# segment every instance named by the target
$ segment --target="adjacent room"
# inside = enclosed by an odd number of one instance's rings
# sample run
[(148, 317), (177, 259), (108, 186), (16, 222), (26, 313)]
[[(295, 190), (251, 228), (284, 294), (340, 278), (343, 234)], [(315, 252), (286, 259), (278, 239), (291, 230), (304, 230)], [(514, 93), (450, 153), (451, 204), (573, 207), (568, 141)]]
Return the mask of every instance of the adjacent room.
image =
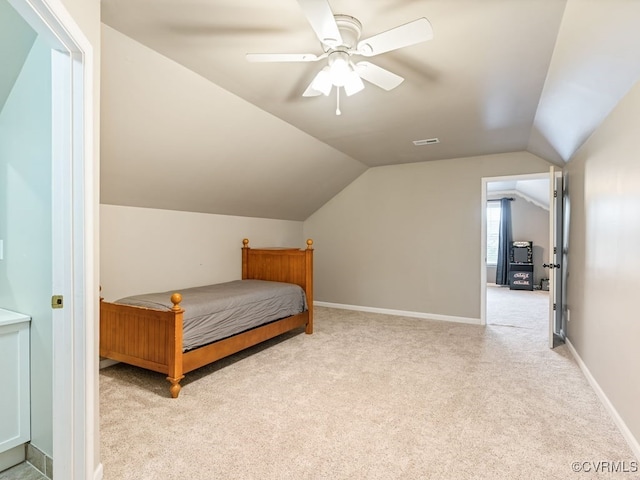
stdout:
[(550, 243), (549, 210), (551, 202), (549, 178), (534, 178), (515, 176), (498, 181), (487, 182), (486, 191), (486, 285), (485, 292), (487, 308), (486, 317), (486, 324), (497, 324), (507, 318), (514, 318), (514, 312), (521, 311), (526, 314), (531, 305), (531, 298), (540, 298), (535, 304), (540, 315), (535, 314), (531, 316), (546, 318), (549, 314), (549, 247)]
[[(640, 1), (627, 0), (275, 0), (267, 3), (256, 0), (0, 0), (0, 38), (9, 48), (0, 79), (0, 360), (13, 366), (0, 401), (0, 480), (25, 477), (39, 480), (240, 479), (499, 479), (636, 478), (640, 456), (640, 355), (635, 286), (640, 285), (640, 172), (636, 136), (640, 107)], [(70, 62), (69, 75), (55, 69), (62, 56)]]

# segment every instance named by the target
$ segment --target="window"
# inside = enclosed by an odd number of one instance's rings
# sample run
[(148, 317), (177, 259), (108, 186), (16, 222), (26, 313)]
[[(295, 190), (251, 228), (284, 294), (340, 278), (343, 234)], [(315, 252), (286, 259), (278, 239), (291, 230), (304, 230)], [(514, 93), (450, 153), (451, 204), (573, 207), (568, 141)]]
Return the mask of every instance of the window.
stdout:
[(486, 257), (487, 265), (496, 265), (498, 257), (499, 237), (499, 231), (501, 215), (501, 209), (500, 202), (487, 202), (487, 206), (486, 211), (487, 215), (487, 248)]

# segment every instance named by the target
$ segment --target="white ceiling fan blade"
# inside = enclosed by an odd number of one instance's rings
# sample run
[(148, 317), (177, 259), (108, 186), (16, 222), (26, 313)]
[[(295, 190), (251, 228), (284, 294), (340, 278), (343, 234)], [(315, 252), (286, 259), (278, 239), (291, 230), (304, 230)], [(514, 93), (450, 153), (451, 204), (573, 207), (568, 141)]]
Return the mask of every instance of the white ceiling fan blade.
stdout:
[(387, 91), (391, 90), (399, 85), (403, 82), (404, 78), (378, 66), (366, 61), (356, 63), (355, 67), (355, 71), (359, 74), (361, 78)]
[(247, 61), (252, 62), (314, 62), (326, 57), (327, 55), (325, 54), (318, 56), (314, 54), (282, 54), (274, 53), (276, 54), (264, 53), (248, 53), (246, 56)]
[(358, 54), (369, 57), (393, 50), (423, 42), (433, 38), (433, 31), (430, 22), (425, 18), (420, 18), (409, 23), (402, 25), (360, 41), (357, 46)]
[(311, 26), (321, 43), (330, 47), (334, 47), (342, 44), (342, 38), (329, 3), (325, 0), (297, 0)]

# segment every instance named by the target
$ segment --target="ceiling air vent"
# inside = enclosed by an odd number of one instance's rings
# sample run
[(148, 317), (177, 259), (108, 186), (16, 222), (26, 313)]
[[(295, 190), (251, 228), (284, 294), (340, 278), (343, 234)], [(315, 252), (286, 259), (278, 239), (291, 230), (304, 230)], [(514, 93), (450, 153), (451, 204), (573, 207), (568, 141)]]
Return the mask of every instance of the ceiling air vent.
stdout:
[(439, 143), (439, 139), (437, 138), (431, 138), (429, 139), (417, 140), (413, 141), (414, 145), (418, 146), (434, 144)]

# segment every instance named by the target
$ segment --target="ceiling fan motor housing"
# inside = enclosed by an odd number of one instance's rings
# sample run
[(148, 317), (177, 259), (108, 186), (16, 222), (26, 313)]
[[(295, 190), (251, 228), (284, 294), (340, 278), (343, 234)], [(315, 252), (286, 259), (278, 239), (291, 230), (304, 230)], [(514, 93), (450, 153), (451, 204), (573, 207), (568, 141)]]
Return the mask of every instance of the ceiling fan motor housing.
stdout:
[(339, 31), (342, 38), (342, 44), (337, 46), (332, 47), (327, 45), (323, 45), (324, 52), (327, 52), (333, 49), (351, 49), (355, 48), (362, 32), (362, 24), (354, 17), (342, 14), (336, 14), (334, 17)]

